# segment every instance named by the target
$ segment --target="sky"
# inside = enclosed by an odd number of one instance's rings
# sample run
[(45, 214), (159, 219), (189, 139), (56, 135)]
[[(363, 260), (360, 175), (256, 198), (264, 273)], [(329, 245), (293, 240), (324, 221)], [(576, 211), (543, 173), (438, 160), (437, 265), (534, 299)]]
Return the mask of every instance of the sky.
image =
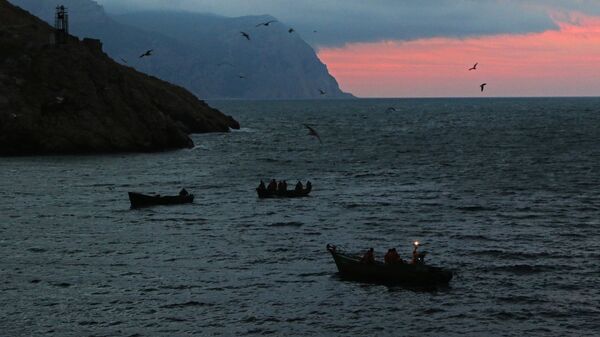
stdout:
[[(293, 28), (315, 48), (319, 56), (339, 82), (342, 89), (362, 97), (574, 96), (600, 96), (600, 0), (431, 0), (425, 1), (403, 0), (119, 0), (97, 0), (111, 13), (144, 9), (170, 9), (212, 13), (228, 16), (269, 14)], [(479, 63), (477, 71), (467, 71), (475, 62)], [(479, 88), (480, 83), (488, 83), (483, 94)]]

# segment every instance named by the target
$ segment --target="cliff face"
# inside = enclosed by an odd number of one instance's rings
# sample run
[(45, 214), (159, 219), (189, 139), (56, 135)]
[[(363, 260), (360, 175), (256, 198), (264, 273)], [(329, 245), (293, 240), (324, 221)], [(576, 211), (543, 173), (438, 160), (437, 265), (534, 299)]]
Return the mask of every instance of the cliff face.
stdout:
[[(144, 12), (115, 16), (107, 15), (101, 6), (90, 0), (62, 0), (59, 2), (69, 8), (71, 15), (71, 28), (74, 35), (98, 38), (104, 42), (106, 52), (120, 63), (127, 63), (139, 70), (185, 87), (199, 97), (206, 99), (232, 98), (239, 99), (295, 99), (318, 98), (350, 98), (354, 96), (341, 91), (335, 78), (329, 74), (327, 67), (319, 60), (315, 52), (301, 37), (297, 32), (288, 33), (289, 27), (281, 22), (276, 22), (267, 27), (255, 25), (275, 18), (268, 16), (250, 16), (230, 18), (206, 14), (179, 12)], [(9, 0), (49, 22), (53, 21), (53, 9), (56, 4), (54, 0)], [(156, 53), (151, 58), (138, 59), (139, 54), (148, 49), (154, 49)], [(246, 40), (239, 31), (249, 32), (251, 40)], [(321, 95), (320, 90), (326, 91), (326, 95)]]
[(236, 121), (211, 108), (186, 90), (116, 63), (103, 52), (99, 41), (89, 39), (82, 41), (70, 36), (67, 44), (58, 46), (50, 45), (53, 29), (45, 23), (4, 0), (0, 0), (0, 155), (134, 151), (154, 151), (193, 146), (189, 133), (223, 131), (240, 127)]
[[(172, 12), (161, 11), (133, 13), (114, 17), (119, 22), (171, 38), (191, 51), (192, 57), (187, 57), (185, 67), (193, 70), (172, 80), (177, 81), (202, 97), (211, 98), (285, 99), (328, 98), (353, 98), (350, 94), (341, 91), (335, 78), (329, 74), (327, 67), (319, 59), (312, 47), (305, 42), (296, 31), (288, 32), (289, 27), (281, 22), (271, 23), (268, 27), (255, 25), (261, 23), (278, 19), (267, 15), (230, 18), (198, 13)], [(139, 68), (150, 73), (161, 72), (162, 63), (141, 63)], [(240, 35), (242, 31), (249, 34), (250, 41)], [(326, 95), (321, 95), (320, 90), (324, 91)]]

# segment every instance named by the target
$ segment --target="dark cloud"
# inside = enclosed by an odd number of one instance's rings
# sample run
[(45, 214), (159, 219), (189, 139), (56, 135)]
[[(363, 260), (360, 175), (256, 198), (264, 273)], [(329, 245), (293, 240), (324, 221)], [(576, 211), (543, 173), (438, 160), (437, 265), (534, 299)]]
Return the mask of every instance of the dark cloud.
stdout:
[(269, 14), (278, 18), (301, 34), (305, 40), (317, 46), (332, 46), (355, 42), (368, 42), (386, 40), (409, 40), (431, 37), (466, 37), (484, 35), (529, 33), (557, 29), (556, 23), (552, 20), (549, 9), (564, 10), (575, 10), (587, 13), (600, 13), (600, 1), (592, 0), (432, 0), (424, 1), (402, 0), (262, 0), (96, 0), (109, 10), (118, 12), (145, 9), (167, 9), (206, 12), (229, 16), (238, 16), (254, 14)]

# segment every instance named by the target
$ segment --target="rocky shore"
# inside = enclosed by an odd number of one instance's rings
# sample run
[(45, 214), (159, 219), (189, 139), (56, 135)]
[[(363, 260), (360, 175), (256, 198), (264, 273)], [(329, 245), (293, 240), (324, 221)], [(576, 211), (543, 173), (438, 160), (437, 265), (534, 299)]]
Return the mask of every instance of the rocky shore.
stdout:
[(136, 71), (132, 68), (118, 64), (103, 53), (101, 41), (90, 39), (81, 40), (70, 35), (66, 44), (57, 45), (53, 43), (53, 28), (25, 11), (10, 4), (5, 0), (0, 0), (0, 155), (59, 154), (157, 151), (194, 146), (188, 134), (207, 132), (226, 132), (233, 128), (239, 128), (239, 124), (232, 118), (209, 106), (184, 89)]

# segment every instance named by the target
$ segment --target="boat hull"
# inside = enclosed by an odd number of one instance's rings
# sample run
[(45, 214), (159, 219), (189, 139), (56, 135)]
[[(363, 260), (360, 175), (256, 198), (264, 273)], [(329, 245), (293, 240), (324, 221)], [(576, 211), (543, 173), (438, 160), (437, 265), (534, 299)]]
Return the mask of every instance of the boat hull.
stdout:
[(429, 266), (424, 264), (400, 263), (390, 265), (378, 261), (370, 264), (360, 262), (360, 257), (345, 254), (337, 252), (332, 246), (328, 246), (328, 250), (332, 255), (341, 277), (354, 280), (373, 283), (390, 284), (407, 284), (419, 286), (441, 285), (449, 283), (453, 276), (453, 272), (437, 267)]
[(266, 190), (262, 190), (257, 188), (256, 190), (258, 197), (262, 199), (267, 198), (295, 198), (308, 197), (311, 191), (310, 189), (305, 189), (300, 191), (292, 190), (288, 190), (284, 192), (271, 192)]
[(190, 194), (189, 195), (167, 196), (151, 196), (133, 192), (128, 192), (131, 208), (137, 208), (154, 206), (159, 205), (172, 205), (179, 204), (192, 203), (194, 199), (194, 195)]

